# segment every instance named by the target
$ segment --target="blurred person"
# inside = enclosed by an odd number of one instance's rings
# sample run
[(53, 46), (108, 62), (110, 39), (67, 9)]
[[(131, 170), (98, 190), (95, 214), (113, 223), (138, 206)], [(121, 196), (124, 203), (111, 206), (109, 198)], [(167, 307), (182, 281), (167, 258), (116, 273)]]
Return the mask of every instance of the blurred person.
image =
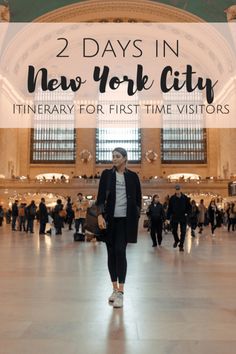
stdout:
[(211, 226), (211, 230), (212, 236), (215, 236), (215, 230), (217, 227), (217, 218), (219, 214), (219, 209), (218, 209), (216, 204), (215, 199), (212, 199), (208, 207), (208, 215), (210, 222)]
[(204, 200), (202, 199), (201, 198), (200, 203), (198, 206), (199, 213), (198, 215), (198, 219), (199, 233), (201, 234), (203, 230), (203, 228), (205, 221), (207, 209), (204, 204)]
[(73, 204), (73, 208), (75, 221), (75, 227), (76, 233), (79, 233), (81, 227), (82, 232), (80, 233), (85, 234), (85, 230), (84, 227), (87, 209), (89, 206), (89, 202), (88, 200), (84, 198), (82, 193), (78, 193), (77, 196), (78, 197), (77, 201)]
[(21, 203), (18, 209), (19, 225), (19, 230), (22, 231), (26, 231), (26, 225), (25, 227), (26, 219), (26, 203)]
[(31, 234), (35, 233), (34, 232), (34, 222), (36, 215), (37, 207), (34, 200), (32, 200), (30, 204), (26, 207), (26, 215), (27, 223), (26, 232), (30, 231)]
[(197, 227), (198, 221), (199, 210), (196, 204), (195, 200), (190, 201), (191, 207), (189, 215), (189, 223), (191, 230), (191, 236), (194, 237), (195, 237), (195, 231)]
[(16, 231), (16, 223), (18, 216), (18, 200), (14, 200), (16, 201), (12, 204), (12, 231)]
[[(167, 219), (171, 221), (172, 231), (174, 239), (174, 242), (173, 247), (176, 248), (179, 244), (179, 251), (183, 252), (184, 250), (184, 245), (186, 233), (187, 222), (187, 218), (190, 212), (191, 208), (190, 202), (188, 197), (184, 194), (181, 191), (181, 187), (178, 183), (175, 187), (175, 194), (170, 197), (168, 209), (167, 214)], [(181, 233), (179, 238), (178, 231), (178, 225), (180, 225), (180, 227)]]
[(40, 227), (39, 228), (39, 235), (45, 235), (46, 233), (46, 225), (48, 221), (48, 211), (45, 202), (45, 198), (41, 198), (41, 203), (40, 201), (38, 213)]
[(155, 194), (152, 199), (152, 201), (146, 213), (146, 214), (150, 220), (150, 233), (152, 241), (153, 242), (152, 247), (156, 247), (158, 242), (159, 247), (160, 245), (161, 247), (162, 239), (162, 234), (163, 224), (165, 217), (163, 206), (160, 202), (159, 194)]

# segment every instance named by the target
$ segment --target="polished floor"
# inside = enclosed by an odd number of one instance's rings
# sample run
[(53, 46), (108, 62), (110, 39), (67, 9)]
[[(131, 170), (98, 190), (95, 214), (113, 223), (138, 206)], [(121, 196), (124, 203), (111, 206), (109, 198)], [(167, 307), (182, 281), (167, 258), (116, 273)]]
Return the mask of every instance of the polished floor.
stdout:
[(0, 354), (119, 354), (232, 354), (236, 354), (236, 231), (229, 233), (223, 228), (217, 230), (215, 238), (211, 237), (207, 228), (202, 236), (193, 240), (188, 235), (184, 254), (172, 248), (173, 241), (171, 234), (165, 235), (162, 249), (152, 249), (149, 235), (141, 229), (138, 245), (128, 245), (128, 271), (124, 305), (124, 309), (115, 309), (106, 302), (111, 292), (109, 278), (106, 266), (106, 254), (104, 244), (98, 243), (73, 243), (71, 231), (64, 231), (63, 236), (40, 236), (11, 231), (9, 225), (4, 225), (0, 230)]

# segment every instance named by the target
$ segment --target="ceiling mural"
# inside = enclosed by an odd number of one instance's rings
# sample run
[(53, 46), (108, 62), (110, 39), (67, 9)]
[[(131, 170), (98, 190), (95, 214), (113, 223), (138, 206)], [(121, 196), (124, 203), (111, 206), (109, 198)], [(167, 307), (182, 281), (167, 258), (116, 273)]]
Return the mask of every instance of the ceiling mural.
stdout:
[[(0, 0), (0, 5), (4, 5), (9, 4), (11, 18), (11, 22), (30, 22), (46, 13), (57, 9), (61, 7), (75, 3), (86, 2), (86, 0), (79, 1), (77, 0), (39, 0)], [(236, 0), (167, 0), (160, 0), (158, 1), (152, 0), (152, 2), (157, 2), (176, 7), (194, 14), (198, 16), (204, 20), (210, 22), (226, 22), (226, 16), (224, 10), (228, 7), (236, 4)]]

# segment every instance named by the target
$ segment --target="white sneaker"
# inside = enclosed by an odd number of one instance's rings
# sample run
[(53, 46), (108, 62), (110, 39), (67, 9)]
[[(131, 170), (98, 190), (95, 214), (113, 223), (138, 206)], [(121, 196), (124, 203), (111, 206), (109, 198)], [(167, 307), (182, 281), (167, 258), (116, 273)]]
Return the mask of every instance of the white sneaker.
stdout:
[(112, 294), (111, 295), (108, 299), (108, 302), (114, 302), (114, 301), (116, 298), (118, 291), (119, 290), (113, 290)]
[(117, 294), (113, 303), (113, 307), (115, 308), (119, 308), (123, 307), (123, 293), (121, 292), (117, 292)]

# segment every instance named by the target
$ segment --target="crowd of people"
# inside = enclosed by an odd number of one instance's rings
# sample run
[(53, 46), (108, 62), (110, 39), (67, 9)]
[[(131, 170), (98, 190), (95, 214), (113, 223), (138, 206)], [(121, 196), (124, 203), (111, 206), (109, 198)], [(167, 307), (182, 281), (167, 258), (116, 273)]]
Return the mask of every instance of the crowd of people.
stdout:
[[(183, 248), (187, 225), (191, 228), (191, 236), (195, 238), (197, 229), (200, 236), (206, 226), (210, 225), (212, 235), (214, 238), (216, 229), (223, 225), (227, 227), (228, 232), (236, 230), (236, 202), (227, 203), (223, 209), (219, 208), (216, 203), (215, 199), (212, 199), (209, 205), (205, 206), (203, 198), (197, 206), (196, 200), (191, 200), (181, 192), (180, 185), (175, 185), (175, 194), (171, 197), (167, 196), (162, 204), (158, 194), (153, 195), (151, 203), (146, 212), (148, 218), (148, 222), (144, 221), (145, 226), (149, 228), (153, 248), (162, 243), (162, 233), (172, 232), (174, 239), (174, 248), (179, 244), (181, 251)], [(80, 232), (85, 234), (84, 226), (87, 208), (89, 207), (89, 201), (84, 197), (82, 193), (78, 193), (76, 201), (72, 202), (71, 197), (67, 197), (67, 201), (65, 205), (62, 204), (62, 200), (58, 199), (54, 208), (48, 208), (45, 203), (45, 199), (41, 198), (40, 204), (37, 207), (33, 199), (30, 204), (16, 200), (6, 212), (0, 204), (0, 225), (1, 227), (5, 218), (7, 224), (11, 224), (13, 231), (17, 231), (34, 233), (34, 227), (35, 221), (39, 223), (39, 235), (46, 234), (46, 226), (48, 222), (51, 226), (48, 232), (49, 234), (54, 227), (56, 236), (62, 234), (62, 229), (68, 225), (68, 230), (73, 230), (72, 225), (74, 225), (75, 234)], [(179, 224), (181, 232), (180, 239), (177, 233)]]
[[(83, 197), (83, 193), (78, 193), (77, 200), (72, 203), (71, 197), (67, 197), (67, 201), (65, 205), (63, 204), (61, 199), (57, 199), (55, 207), (51, 208), (47, 207), (43, 197), (37, 207), (33, 199), (27, 206), (27, 203), (15, 200), (11, 208), (6, 211), (0, 205), (0, 227), (5, 219), (7, 224), (11, 224), (12, 231), (28, 232), (33, 235), (34, 231), (34, 226), (35, 222), (39, 222), (39, 235), (51, 234), (54, 231), (56, 235), (62, 235), (62, 229), (68, 225), (68, 230), (72, 230), (72, 224), (74, 221), (75, 227), (75, 232), (85, 233), (84, 224), (87, 209), (89, 205), (89, 201)], [(50, 229), (46, 232), (46, 225), (50, 224)]]
[[(98, 194), (96, 203), (97, 213), (95, 217), (100, 231), (98, 237), (106, 243), (108, 269), (112, 285), (112, 294), (107, 300), (115, 309), (123, 306), (124, 285), (126, 279), (127, 267), (126, 248), (128, 243), (137, 243), (138, 226), (141, 210), (142, 193), (138, 174), (126, 168), (127, 160), (127, 151), (119, 146), (112, 151), (113, 168), (104, 170), (99, 178)], [(159, 195), (155, 194), (146, 212), (148, 218), (147, 223), (151, 238), (153, 247), (161, 246), (163, 232), (172, 232), (174, 240), (173, 248), (179, 247), (179, 251), (183, 253), (187, 226), (191, 227), (191, 236), (196, 237), (197, 227), (200, 236), (204, 231), (205, 226), (210, 225), (212, 237), (214, 237), (216, 228), (223, 224), (228, 227), (228, 231), (235, 231), (236, 219), (236, 203), (228, 203), (224, 210), (218, 207), (215, 198), (211, 200), (209, 206), (205, 206), (203, 198), (197, 206), (196, 201), (191, 199), (181, 191), (181, 186), (177, 183), (174, 194), (166, 197), (163, 204), (160, 200)], [(11, 224), (12, 231), (29, 232), (33, 235), (35, 219), (39, 221), (39, 235), (49, 234), (62, 235), (62, 229), (68, 225), (68, 230), (72, 230), (73, 221), (75, 229), (74, 239), (80, 241), (85, 239), (75, 238), (76, 234), (84, 236), (86, 215), (89, 205), (89, 201), (83, 197), (82, 193), (78, 193), (75, 202), (68, 196), (65, 206), (60, 198), (58, 199), (54, 208), (50, 209), (46, 206), (45, 199), (41, 198), (38, 208), (33, 200), (28, 204), (16, 200), (5, 214), (3, 209), (0, 205), (0, 227), (5, 216), (7, 223)], [(46, 230), (46, 223), (50, 223), (50, 230)]]
[[(145, 220), (144, 225), (149, 229), (153, 247), (161, 246), (162, 240), (162, 231), (166, 232), (171, 231), (175, 240), (173, 246), (175, 249), (178, 245), (180, 251), (184, 251), (184, 244), (187, 226), (189, 226), (191, 230), (191, 236), (195, 238), (197, 227), (199, 235), (203, 234), (204, 227), (210, 225), (212, 238), (215, 236), (215, 230), (223, 225), (227, 226), (228, 232), (235, 230), (236, 220), (236, 202), (227, 203), (224, 209), (218, 207), (214, 198), (211, 200), (209, 205), (205, 206), (203, 198), (197, 206), (196, 201), (191, 199), (181, 192), (181, 185), (175, 185), (175, 192), (171, 197), (167, 196), (164, 203), (161, 204), (158, 194), (154, 195), (146, 213), (148, 220)], [(178, 227), (180, 227), (180, 236), (178, 233)]]

